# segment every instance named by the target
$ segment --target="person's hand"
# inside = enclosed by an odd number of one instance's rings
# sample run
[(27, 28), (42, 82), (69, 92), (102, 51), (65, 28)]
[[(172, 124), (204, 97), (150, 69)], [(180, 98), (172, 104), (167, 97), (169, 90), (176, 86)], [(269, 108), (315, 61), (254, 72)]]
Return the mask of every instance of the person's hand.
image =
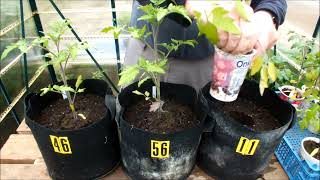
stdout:
[[(229, 11), (229, 16), (233, 19), (235, 24), (240, 28), (241, 34), (239, 35), (232, 34), (218, 29), (219, 41), (217, 44), (217, 47), (226, 52), (234, 54), (246, 54), (254, 49), (258, 50), (257, 51), (257, 55), (263, 54), (267, 49), (272, 47), (276, 42), (278, 38), (278, 33), (273, 22), (272, 17), (270, 13), (266, 11), (259, 11), (254, 14), (251, 7), (247, 5), (244, 6), (248, 14), (252, 14), (249, 22), (241, 18), (237, 12), (235, 6), (230, 4), (222, 5), (225, 9)], [(193, 8), (192, 4), (188, 3), (187, 2), (186, 6), (188, 10), (192, 12)]]
[(259, 26), (258, 33), (258, 40), (254, 47), (257, 51), (256, 55), (261, 55), (265, 53), (266, 50), (272, 48), (276, 43), (279, 38), (279, 34), (275, 27), (274, 20), (273, 22), (272, 16), (269, 12), (265, 11), (259, 11), (254, 14), (255, 23), (254, 21), (254, 23), (258, 28)]

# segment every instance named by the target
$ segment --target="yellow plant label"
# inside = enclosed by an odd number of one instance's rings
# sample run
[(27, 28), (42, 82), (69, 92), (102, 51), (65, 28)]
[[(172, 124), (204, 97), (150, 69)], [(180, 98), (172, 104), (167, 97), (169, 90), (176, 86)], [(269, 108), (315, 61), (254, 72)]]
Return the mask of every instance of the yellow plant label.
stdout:
[(169, 157), (170, 147), (170, 141), (161, 141), (151, 140), (151, 157), (154, 158), (167, 158)]
[(236, 151), (236, 152), (241, 154), (244, 155), (254, 155), (255, 152), (258, 145), (260, 141), (261, 140), (255, 139), (249, 140), (248, 138), (242, 137), (241, 137), (237, 146)]
[(59, 137), (51, 135), (50, 134), (50, 138), (54, 151), (58, 153), (65, 154), (72, 154), (70, 143), (68, 139), (68, 137)]

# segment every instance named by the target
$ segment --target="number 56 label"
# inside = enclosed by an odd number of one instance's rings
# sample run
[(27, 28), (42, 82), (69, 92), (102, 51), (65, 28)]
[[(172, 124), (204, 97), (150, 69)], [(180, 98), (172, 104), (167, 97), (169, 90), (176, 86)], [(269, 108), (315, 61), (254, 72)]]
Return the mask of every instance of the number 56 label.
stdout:
[(70, 145), (68, 138), (69, 137), (59, 137), (51, 135), (50, 134), (50, 138), (54, 151), (58, 153), (65, 154), (72, 154), (71, 148)]
[(159, 141), (151, 140), (151, 157), (156, 158), (167, 158), (169, 157), (170, 145), (170, 141)]

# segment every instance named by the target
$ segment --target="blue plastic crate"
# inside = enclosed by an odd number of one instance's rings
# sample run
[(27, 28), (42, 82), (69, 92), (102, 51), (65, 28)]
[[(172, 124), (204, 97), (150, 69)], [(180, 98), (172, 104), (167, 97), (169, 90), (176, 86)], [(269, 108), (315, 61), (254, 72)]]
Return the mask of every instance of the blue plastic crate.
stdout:
[(307, 163), (303, 160), (301, 159), (300, 152), (300, 144), (303, 138), (313, 136), (311, 137), (316, 137), (320, 138), (320, 136), (311, 133), (307, 130), (301, 131), (297, 123), (291, 128), (291, 129), (287, 131), (278, 147), (277, 148), (275, 152), (275, 154), (280, 163), (290, 179), (293, 180), (319, 180), (320, 178), (320, 171), (316, 171), (310, 168)]

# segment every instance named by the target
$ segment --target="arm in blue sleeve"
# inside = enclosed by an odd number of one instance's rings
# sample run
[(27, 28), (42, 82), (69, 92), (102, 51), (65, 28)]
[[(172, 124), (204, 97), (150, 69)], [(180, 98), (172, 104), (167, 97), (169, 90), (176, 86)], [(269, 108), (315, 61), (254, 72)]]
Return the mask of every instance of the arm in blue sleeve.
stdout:
[(287, 5), (286, 0), (252, 0), (251, 2), (251, 6), (255, 12), (261, 10), (265, 10), (269, 12), (275, 17), (276, 27), (277, 27), (283, 23), (284, 21), (287, 9)]

